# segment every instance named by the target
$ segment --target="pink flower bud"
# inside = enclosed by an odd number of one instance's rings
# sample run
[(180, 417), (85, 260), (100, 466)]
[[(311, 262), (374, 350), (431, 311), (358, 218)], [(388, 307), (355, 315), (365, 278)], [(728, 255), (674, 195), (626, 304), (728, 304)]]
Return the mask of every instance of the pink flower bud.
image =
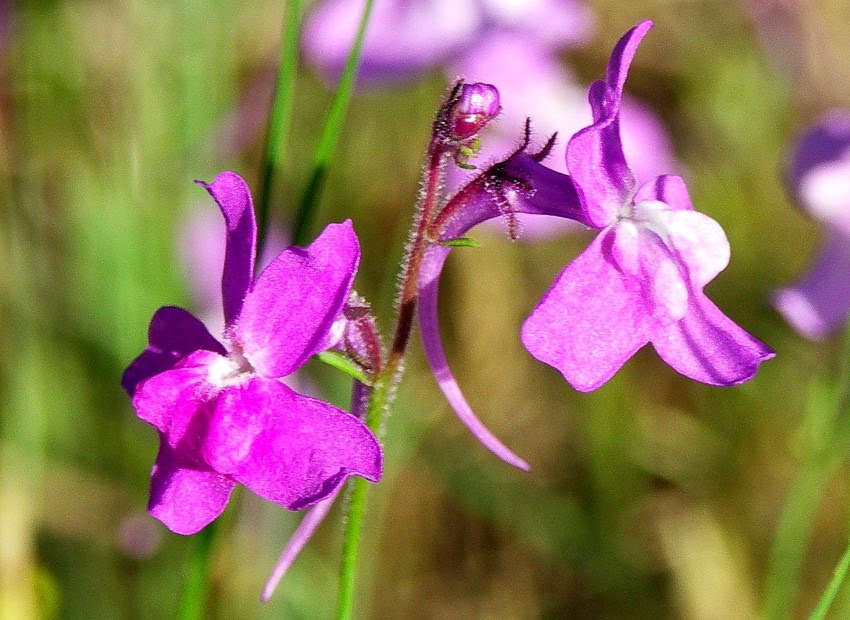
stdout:
[(462, 141), (472, 138), (494, 118), (500, 113), (500, 100), (499, 93), (495, 86), (483, 83), (462, 84), (457, 98), (451, 111), (451, 134), (454, 139)]

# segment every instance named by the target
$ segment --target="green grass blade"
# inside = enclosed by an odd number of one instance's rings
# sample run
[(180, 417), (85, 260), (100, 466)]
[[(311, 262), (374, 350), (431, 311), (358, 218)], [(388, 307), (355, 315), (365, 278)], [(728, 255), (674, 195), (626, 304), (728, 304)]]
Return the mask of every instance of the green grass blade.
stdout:
[(286, 0), (285, 4), (283, 34), (277, 84), (269, 117), (262, 173), (261, 187), (257, 207), (258, 233), (257, 256), (261, 255), (268, 230), (271, 198), (274, 191), (274, 183), (281, 166), (285, 150), (285, 139), (291, 126), (295, 79), (298, 62), (299, 44), (302, 15), (302, 0)]
[(329, 166), (337, 146), (352, 95), (362, 50), (366, 30), (375, 0), (366, 0), (354, 43), (349, 54), (334, 97), (316, 154), (312, 173), (301, 199), (293, 224), (293, 242), (297, 245), (304, 245), (308, 238), (310, 226), (315, 216), (316, 206), (323, 187)]

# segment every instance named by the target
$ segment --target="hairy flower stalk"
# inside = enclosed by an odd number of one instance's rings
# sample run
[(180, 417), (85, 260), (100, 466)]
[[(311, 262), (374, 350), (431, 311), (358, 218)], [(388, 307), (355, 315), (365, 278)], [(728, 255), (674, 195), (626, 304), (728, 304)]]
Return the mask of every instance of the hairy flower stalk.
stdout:
[[(376, 373), (366, 413), (366, 426), (379, 435), (385, 415), (392, 403), (403, 371), (404, 358), (414, 322), (419, 294), (419, 280), (423, 261), (432, 242), (427, 234), (439, 209), (445, 168), (450, 158), (465, 165), (467, 158), (475, 153), (477, 135), (499, 112), (498, 90), (488, 84), (468, 84), (458, 81), (453, 87), (446, 101), (439, 110), (433, 125), (432, 138), (429, 144), (420, 201), (413, 220), (407, 252), (401, 270), (397, 302), (398, 314), (391, 346), (385, 365)], [(341, 569), (337, 613), (337, 618), (349, 618), (353, 615), (356, 570), (368, 485), (353, 483)]]

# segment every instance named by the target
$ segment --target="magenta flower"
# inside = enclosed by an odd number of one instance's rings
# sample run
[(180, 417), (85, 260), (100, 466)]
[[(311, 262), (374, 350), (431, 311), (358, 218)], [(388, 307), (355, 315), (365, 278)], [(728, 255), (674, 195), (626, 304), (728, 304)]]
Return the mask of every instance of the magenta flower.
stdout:
[(333, 495), (348, 476), (355, 474), (375, 482), (381, 477), (382, 453), (376, 438), (359, 419), (329, 404), (297, 394), (278, 380), (299, 369), (309, 357), (320, 351), (349, 294), (359, 259), (359, 245), (350, 221), (331, 225), (307, 248), (292, 247), (280, 253), (254, 281), (256, 227), (250, 194), (244, 181), (234, 173), (226, 171), (204, 186), (221, 208), (227, 227), (222, 290), (225, 326), (222, 342), (216, 340), (196, 317), (177, 307), (160, 307), (151, 320), (148, 348), (128, 366), (121, 380), (139, 416), (159, 431), (161, 446), (152, 474), (149, 512), (176, 533), (192, 535), (221, 514), (235, 485), (239, 482), (262, 497), (291, 510), (302, 509)]
[(788, 181), (792, 194), (805, 213), (825, 226), (824, 237), (820, 251), (811, 268), (791, 287), (779, 290), (774, 295), (774, 305), (795, 329), (808, 338), (820, 339), (833, 332), (846, 322), (850, 311), (850, 111), (835, 110), (822, 118), (802, 135), (793, 149), (789, 160)]
[(640, 42), (653, 24), (647, 20), (631, 30), (619, 41), (612, 54), (605, 80), (592, 84), (589, 95), (594, 123), (571, 138), (567, 148), (567, 165), (588, 222), (601, 231), (588, 248), (562, 272), (523, 325), (521, 340), (534, 357), (558, 369), (569, 383), (582, 392), (596, 389), (608, 380), (638, 349), (650, 342), (668, 364), (685, 376), (712, 385), (735, 385), (753, 377), (761, 361), (774, 356), (773, 351), (727, 318), (701, 291), (729, 263), (730, 247), (721, 226), (707, 216), (694, 211), (682, 178), (662, 175), (639, 187), (624, 157), (619, 131), (622, 91), (630, 64)]

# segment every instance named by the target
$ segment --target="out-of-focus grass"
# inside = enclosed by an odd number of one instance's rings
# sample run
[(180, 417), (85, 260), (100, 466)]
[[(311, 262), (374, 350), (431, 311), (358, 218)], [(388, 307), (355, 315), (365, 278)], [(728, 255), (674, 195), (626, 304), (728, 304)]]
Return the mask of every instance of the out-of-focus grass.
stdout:
[[(365, 617), (628, 617), (747, 618), (759, 613), (774, 534), (793, 475), (806, 455), (800, 429), (810, 384), (836, 381), (838, 339), (812, 344), (797, 337), (766, 304), (767, 294), (802, 269), (816, 245), (818, 230), (793, 209), (781, 188), (780, 166), (793, 131), (826, 107), (850, 103), (846, 7), (838, 0), (805, 11), (806, 29), (787, 44), (805, 59), (789, 74), (760, 45), (740, 5), (719, 1), (598, 3), (602, 27), (591, 45), (568, 58), (586, 81), (601, 75), (612, 44), (635, 20), (650, 16), (658, 23), (638, 55), (628, 86), (667, 120), (696, 205), (724, 225), (732, 245), (732, 263), (708, 291), (727, 313), (778, 351), (753, 382), (736, 388), (717, 389), (688, 382), (644, 350), (598, 393), (578, 395), (555, 372), (532, 361), (518, 342), (517, 328), (559, 270), (587, 241), (582, 235), (530, 245), (514, 244), (482, 230), (483, 249), (456, 249), (444, 276), (443, 323), (450, 359), (474, 407), (500, 437), (532, 463), (530, 476), (509, 470), (478, 446), (445, 406), (415, 347), (397, 410), (387, 425), (387, 476), (372, 494), (360, 610)], [(0, 342), (0, 616), (173, 618), (182, 588), (188, 541), (159, 527), (138, 527), (156, 446), (155, 433), (136, 418), (117, 383), (122, 369), (143, 346), (148, 319), (160, 304), (190, 304), (177, 265), (177, 224), (187, 204), (207, 199), (190, 181), (234, 168), (256, 185), (262, 134), (247, 138), (241, 155), (217, 141), (220, 127), (244, 93), (276, 58), (282, 3), (268, 0), (158, 3), (57, 0), (16, 4), (0, 73), (2, 240)], [(444, 86), (436, 75), (417, 83), (356, 96), (320, 207), (319, 223), (353, 217), (364, 251), (357, 289), (372, 299), (386, 326), (391, 307), (392, 287), (431, 120)], [(330, 617), (336, 589), (341, 507), (333, 512), (270, 604), (259, 604), (260, 587), (297, 518), (246, 493), (228, 513), (234, 529), (217, 544), (210, 617)], [(788, 614), (801, 616), (817, 600), (845, 545), (847, 514), (846, 464), (825, 480), (801, 570), (800, 594)], [(281, 202), (272, 207), (284, 222), (303, 188), (331, 94), (305, 69), (299, 75)], [(317, 368), (318, 382), (344, 404), (345, 389)]]

